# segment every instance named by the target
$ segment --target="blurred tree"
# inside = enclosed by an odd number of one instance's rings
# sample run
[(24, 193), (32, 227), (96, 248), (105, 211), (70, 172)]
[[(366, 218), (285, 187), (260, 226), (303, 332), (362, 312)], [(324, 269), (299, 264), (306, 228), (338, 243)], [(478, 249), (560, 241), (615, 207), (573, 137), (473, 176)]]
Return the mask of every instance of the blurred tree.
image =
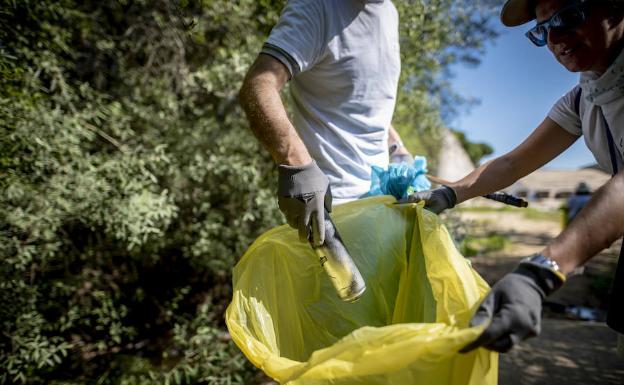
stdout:
[(278, 15), (282, 2), (258, 1), (51, 1), (3, 2), (0, 17), (0, 85), (0, 176), (0, 295), (2, 299), (0, 351), (0, 383), (49, 383), (53, 380), (139, 383), (153, 377), (154, 384), (167, 377), (195, 382), (211, 377), (240, 384), (253, 373), (244, 369), (243, 359), (223, 336), (222, 313), (229, 297), (230, 268), (252, 240), (265, 230), (279, 223), (271, 185), (273, 166), (247, 129), (237, 108), (236, 95), (244, 72)]
[(454, 91), (451, 85), (452, 74), (452, 66), (456, 64), (478, 65), (487, 43), (498, 36), (495, 25), (503, 0), (406, 0), (395, 2), (400, 14), (400, 39), (402, 66), (402, 71), (397, 105), (393, 122), (407, 146), (413, 152), (427, 157), (430, 170), (435, 173), (437, 156), (442, 140), (442, 128), (452, 120), (459, 110), (475, 102), (466, 99)]
[[(279, 15), (284, 0), (133, 0), (95, 1), (59, 0), (0, 1), (0, 301), (0, 384), (163, 384), (245, 384), (255, 372), (226, 336), (222, 314), (231, 296), (230, 271), (237, 258), (260, 233), (282, 222), (273, 198), (274, 166), (248, 130), (235, 98), (244, 74)], [(401, 14), (403, 74), (396, 120), (405, 136), (418, 137), (423, 148), (428, 149), (442, 123), (440, 112), (449, 111), (456, 101), (443, 74), (456, 61), (476, 61), (484, 40), (493, 36), (481, 7), (470, 1), (396, 1)]]
[(480, 142), (473, 142), (469, 140), (464, 132), (455, 130), (451, 130), (455, 136), (459, 141), (468, 154), (473, 164), (478, 165), (481, 159), (485, 156), (492, 154), (494, 150), (489, 144)]

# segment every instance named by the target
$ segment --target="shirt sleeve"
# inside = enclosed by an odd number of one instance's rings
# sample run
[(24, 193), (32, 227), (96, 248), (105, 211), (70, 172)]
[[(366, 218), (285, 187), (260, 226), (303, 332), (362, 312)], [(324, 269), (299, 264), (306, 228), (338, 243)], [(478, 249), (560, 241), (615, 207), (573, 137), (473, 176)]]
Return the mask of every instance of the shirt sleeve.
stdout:
[(263, 46), (261, 53), (272, 56), (286, 66), (290, 72), (291, 77), (312, 67), (319, 59), (322, 54), (325, 43), (325, 25), (328, 16), (324, 14), (324, 2), (319, 0), (290, 0), (283, 10), (278, 22), (272, 30), (269, 37)]
[(573, 89), (561, 97), (555, 104), (548, 113), (548, 117), (554, 121), (567, 131), (574, 135), (578, 136), (582, 136), (582, 131), (580, 115), (580, 101), (581, 91), (580, 86), (575, 86)]

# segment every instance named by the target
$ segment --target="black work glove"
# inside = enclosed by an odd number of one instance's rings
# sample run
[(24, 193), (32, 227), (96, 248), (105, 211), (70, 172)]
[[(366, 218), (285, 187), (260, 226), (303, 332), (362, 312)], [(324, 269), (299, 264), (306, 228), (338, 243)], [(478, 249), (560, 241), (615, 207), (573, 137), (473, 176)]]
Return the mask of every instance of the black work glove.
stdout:
[(311, 240), (315, 246), (320, 246), (324, 241), (325, 232), (324, 223), (325, 209), (331, 213), (332, 198), (328, 179), (313, 160), (310, 164), (303, 166), (296, 166), (278, 165), (278, 204), (280, 209), (285, 216), (289, 225), (298, 230), (300, 241), (305, 242)]
[(457, 199), (455, 191), (449, 186), (444, 185), (436, 189), (423, 191), (412, 194), (405, 199), (398, 202), (401, 203), (425, 201), (425, 208), (437, 214), (449, 208), (452, 208), (456, 205)]
[(470, 326), (476, 326), (491, 322), (484, 332), (476, 340), (461, 350), (463, 354), (481, 346), (504, 354), (520, 341), (530, 337), (536, 336), (540, 333), (542, 305), (544, 298), (560, 287), (566, 279), (562, 274), (543, 266), (529, 262), (522, 262), (515, 270), (505, 276), (492, 287), (491, 291), (481, 304), (470, 322)]

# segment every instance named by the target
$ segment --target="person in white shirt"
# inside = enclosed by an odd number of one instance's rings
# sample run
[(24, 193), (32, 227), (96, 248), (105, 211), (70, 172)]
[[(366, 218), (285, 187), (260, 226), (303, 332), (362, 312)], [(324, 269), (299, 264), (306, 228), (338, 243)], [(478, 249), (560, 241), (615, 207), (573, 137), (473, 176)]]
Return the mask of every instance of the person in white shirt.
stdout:
[[(521, 340), (539, 334), (543, 298), (564, 284), (565, 276), (624, 235), (624, 27), (624, 2), (620, 0), (508, 0), (502, 8), (501, 19), (506, 26), (519, 26), (536, 18), (536, 24), (525, 34), (535, 45), (548, 47), (560, 64), (570, 71), (581, 73), (579, 84), (557, 101), (544, 120), (523, 143), (510, 152), (481, 166), (459, 181), (436, 189), (414, 194), (408, 201), (425, 200), (425, 207), (437, 213), (466, 200), (502, 189), (547, 163), (565, 150), (582, 137), (601, 168), (614, 175), (611, 181), (596, 192), (589, 203), (566, 229), (541, 252), (524, 260), (512, 273), (508, 274), (495, 284), (471, 321), (472, 325), (487, 325), (482, 335), (463, 350), (468, 351), (481, 346), (501, 352), (507, 351)], [(624, 270), (623, 251), (620, 256), (610, 302), (607, 324), (619, 334), (619, 350), (624, 352)]]
[[(338, 204), (356, 199), (369, 191), (372, 166), (388, 167), (390, 145), (397, 161), (412, 159), (391, 124), (395, 104), (400, 68), (397, 10), (390, 0), (290, 0), (247, 75), (240, 92), (240, 100), (254, 133), (271, 154), (278, 167), (278, 203), (289, 224), (298, 229), (301, 242), (312, 238), (315, 245), (323, 243), (324, 231), (323, 224), (325, 209), (331, 211), (332, 202)], [(279, 93), (289, 80), (292, 99), (292, 122), (288, 117)]]

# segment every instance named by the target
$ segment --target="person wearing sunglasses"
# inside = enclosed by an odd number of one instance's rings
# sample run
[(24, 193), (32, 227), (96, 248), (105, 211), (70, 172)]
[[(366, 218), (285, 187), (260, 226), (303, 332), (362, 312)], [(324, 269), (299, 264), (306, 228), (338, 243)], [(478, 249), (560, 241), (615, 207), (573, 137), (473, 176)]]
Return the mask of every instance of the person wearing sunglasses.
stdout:
[[(559, 63), (569, 71), (580, 73), (580, 83), (557, 101), (541, 124), (523, 142), (510, 152), (484, 164), (457, 182), (432, 190), (417, 193), (409, 197), (408, 201), (425, 201), (425, 208), (438, 213), (468, 199), (501, 190), (552, 160), (582, 137), (602, 169), (612, 174), (613, 178), (595, 193), (588, 205), (579, 213), (574, 222), (540, 252), (523, 260), (516, 269), (497, 282), (478, 308), (471, 321), (471, 326), (484, 325), (484, 331), (478, 339), (463, 349), (465, 353), (481, 346), (504, 353), (523, 339), (537, 335), (540, 331), (542, 304), (544, 298), (562, 286), (569, 274), (599, 252), (624, 235), (624, 79), (624, 0), (508, 0), (504, 5), (501, 14), (502, 23), (507, 26), (517, 26), (536, 20), (526, 35), (535, 46), (548, 48)], [(619, 333), (619, 351), (624, 356), (624, 264), (623, 251), (620, 256), (610, 300), (607, 325)]]

